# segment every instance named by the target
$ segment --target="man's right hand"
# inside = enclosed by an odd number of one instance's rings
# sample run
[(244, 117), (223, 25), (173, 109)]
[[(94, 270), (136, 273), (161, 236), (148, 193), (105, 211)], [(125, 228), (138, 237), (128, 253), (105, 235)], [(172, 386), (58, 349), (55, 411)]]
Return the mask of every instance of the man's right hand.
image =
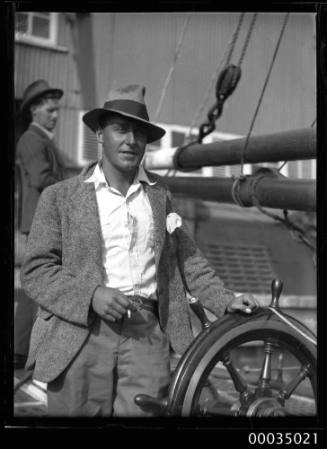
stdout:
[(125, 295), (118, 290), (113, 288), (98, 286), (94, 292), (92, 300), (92, 306), (94, 311), (101, 317), (109, 321), (113, 322), (122, 318), (124, 314), (126, 314), (127, 310), (130, 306), (130, 302), (126, 295)]

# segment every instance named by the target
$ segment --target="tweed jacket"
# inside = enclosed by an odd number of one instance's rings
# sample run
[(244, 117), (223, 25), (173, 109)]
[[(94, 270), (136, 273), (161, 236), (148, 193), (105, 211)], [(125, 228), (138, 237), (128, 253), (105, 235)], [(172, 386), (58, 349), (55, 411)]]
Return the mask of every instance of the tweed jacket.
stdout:
[(16, 166), (18, 171), (15, 175), (19, 176), (20, 186), (20, 190), (18, 226), (19, 230), (24, 233), (29, 233), (36, 207), (40, 194), (44, 188), (63, 179), (61, 173), (61, 169), (56, 156), (57, 150), (53, 142), (41, 129), (31, 123), (29, 127), (18, 140), (16, 152)]
[[(103, 285), (104, 273), (102, 262), (101, 227), (97, 206), (94, 184), (83, 182), (92, 174), (95, 163), (83, 170), (81, 174), (53, 185), (45, 189), (40, 198), (32, 225), (27, 246), (27, 253), (21, 272), (22, 285), (28, 295), (40, 305), (38, 315), (32, 331), (29, 354), (26, 369), (34, 369), (34, 378), (44, 382), (54, 380), (69, 364), (86, 341), (96, 315), (91, 306), (92, 296), (97, 286)], [(191, 294), (208, 303), (218, 316), (222, 316), (233, 295), (223, 285), (199, 250), (183, 225), (170, 234), (166, 229), (166, 217), (172, 210), (169, 191), (160, 177), (147, 171), (150, 181), (156, 181), (154, 185), (143, 184), (153, 210), (154, 230), (154, 248), (157, 279), (157, 289), (160, 326), (169, 337), (172, 348), (178, 353), (183, 353), (193, 339), (185, 285)]]

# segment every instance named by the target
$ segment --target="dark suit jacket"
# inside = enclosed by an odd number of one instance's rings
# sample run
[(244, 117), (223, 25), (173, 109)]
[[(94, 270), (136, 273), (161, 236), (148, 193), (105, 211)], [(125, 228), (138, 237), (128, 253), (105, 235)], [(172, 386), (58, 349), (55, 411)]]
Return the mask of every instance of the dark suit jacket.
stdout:
[[(26, 367), (30, 369), (34, 367), (34, 377), (41, 381), (48, 382), (56, 378), (70, 363), (86, 340), (95, 317), (91, 304), (93, 293), (97, 286), (103, 285), (104, 273), (102, 258), (101, 228), (94, 184), (83, 182), (92, 174), (95, 164), (83, 170), (81, 174), (47, 188), (41, 195), (33, 222), (27, 245), (27, 255), (21, 271), (22, 285), (29, 297), (35, 300), (41, 307), (31, 335), (30, 351)], [(193, 338), (183, 278), (191, 294), (207, 302), (221, 317), (234, 294), (223, 288), (223, 284), (208, 264), (189, 235), (184, 225), (170, 234), (166, 231), (166, 217), (171, 211), (170, 193), (160, 177), (148, 172), (149, 179), (158, 181), (153, 185), (144, 184), (153, 212), (154, 226), (154, 248), (157, 277), (160, 326), (168, 334), (173, 349), (179, 353), (183, 353)]]
[(29, 232), (37, 204), (40, 194), (44, 188), (57, 182), (63, 179), (60, 166), (56, 154), (57, 150), (52, 140), (39, 128), (32, 124), (22, 135), (18, 141), (17, 145), (16, 154), (17, 175), (19, 178), (20, 189), (18, 227), (21, 232), (25, 233)]

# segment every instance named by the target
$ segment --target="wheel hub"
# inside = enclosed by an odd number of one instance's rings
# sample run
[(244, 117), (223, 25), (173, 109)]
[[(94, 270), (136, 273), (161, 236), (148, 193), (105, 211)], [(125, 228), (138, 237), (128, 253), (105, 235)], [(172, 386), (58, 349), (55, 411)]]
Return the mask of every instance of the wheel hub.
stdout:
[(259, 417), (280, 416), (286, 416), (287, 414), (285, 409), (276, 399), (267, 397), (257, 399), (249, 405), (246, 416), (251, 417)]

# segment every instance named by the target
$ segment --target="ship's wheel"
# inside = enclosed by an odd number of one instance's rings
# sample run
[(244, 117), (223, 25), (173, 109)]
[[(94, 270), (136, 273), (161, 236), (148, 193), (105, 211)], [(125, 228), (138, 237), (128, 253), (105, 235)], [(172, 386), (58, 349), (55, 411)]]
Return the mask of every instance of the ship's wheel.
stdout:
[(251, 317), (236, 313), (229, 314), (213, 323), (201, 332), (179, 361), (173, 375), (168, 397), (160, 400), (143, 395), (136, 396), (135, 400), (142, 407), (152, 408), (158, 414), (174, 416), (208, 416), (227, 415), (253, 417), (301, 415), (308, 416), (316, 414), (317, 389), (316, 374), (317, 370), (316, 337), (308, 328), (294, 318), (281, 312), (278, 305), (278, 301), (282, 286), (280, 281), (274, 280), (272, 284), (272, 302), (269, 308), (260, 308)]

